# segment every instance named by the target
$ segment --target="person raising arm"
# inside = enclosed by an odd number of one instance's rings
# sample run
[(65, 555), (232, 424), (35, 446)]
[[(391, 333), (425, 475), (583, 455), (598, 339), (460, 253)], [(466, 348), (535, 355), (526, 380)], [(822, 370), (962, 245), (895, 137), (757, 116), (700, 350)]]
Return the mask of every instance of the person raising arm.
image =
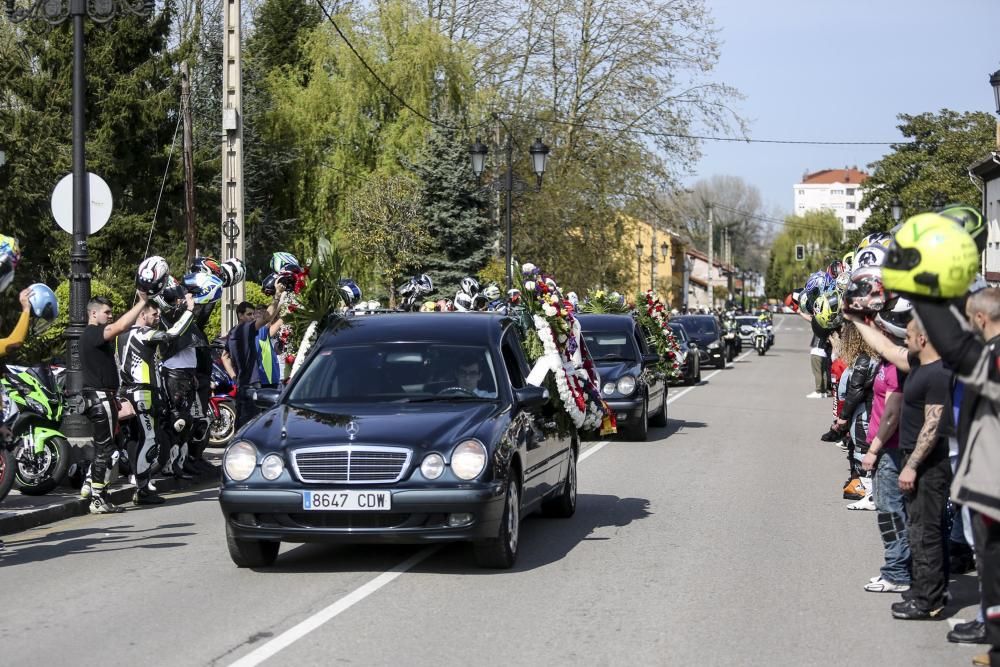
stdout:
[(32, 292), (31, 288), (26, 288), (19, 293), (19, 300), (22, 307), (22, 311), (16, 324), (10, 335), (0, 340), (0, 357), (4, 356), (13, 348), (20, 346), (25, 340), (27, 335), (31, 311), (30, 299)]

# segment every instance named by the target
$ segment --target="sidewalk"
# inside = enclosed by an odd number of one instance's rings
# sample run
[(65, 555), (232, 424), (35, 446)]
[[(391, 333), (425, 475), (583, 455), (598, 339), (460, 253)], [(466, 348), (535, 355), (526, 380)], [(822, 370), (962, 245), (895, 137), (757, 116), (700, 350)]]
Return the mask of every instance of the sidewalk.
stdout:
[[(60, 486), (53, 492), (40, 496), (26, 496), (14, 489), (0, 504), (0, 536), (8, 535), (68, 518), (88, 514), (89, 501), (81, 499), (78, 490)], [(162, 479), (153, 478), (158, 493), (165, 494), (172, 492), (203, 489), (218, 485), (221, 477), (221, 471), (217, 470), (215, 475), (206, 475), (190, 480), (178, 480), (171, 477)], [(108, 492), (113, 503), (130, 506), (136, 487), (127, 483), (127, 479), (120, 479), (110, 486)], [(205, 451), (205, 459), (217, 467), (221, 465), (222, 449), (210, 449)]]

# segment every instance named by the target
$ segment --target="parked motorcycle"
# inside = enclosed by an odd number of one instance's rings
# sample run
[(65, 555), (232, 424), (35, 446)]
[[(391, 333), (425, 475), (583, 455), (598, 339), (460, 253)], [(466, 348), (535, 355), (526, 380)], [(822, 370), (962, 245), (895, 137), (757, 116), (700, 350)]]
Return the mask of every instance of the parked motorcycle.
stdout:
[(209, 399), (209, 405), (211, 420), (209, 428), (209, 446), (214, 447), (225, 447), (233, 438), (236, 428), (236, 410), (235, 406), (236, 386), (219, 363), (214, 362), (212, 372), (212, 394)]
[(47, 366), (6, 366), (0, 381), (9, 403), (6, 424), (12, 435), (2, 448), (6, 454), (0, 461), (0, 498), (6, 495), (13, 483), (25, 495), (41, 495), (51, 491), (62, 482), (68, 470), (70, 454), (69, 442), (58, 429), (63, 414), (64, 404), (62, 389), (55, 373)]

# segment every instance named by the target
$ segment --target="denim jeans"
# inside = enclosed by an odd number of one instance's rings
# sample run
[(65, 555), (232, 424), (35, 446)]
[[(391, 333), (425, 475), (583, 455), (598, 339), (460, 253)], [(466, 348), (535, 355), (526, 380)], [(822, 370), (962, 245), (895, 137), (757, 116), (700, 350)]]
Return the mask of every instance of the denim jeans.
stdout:
[(906, 510), (898, 482), (901, 455), (898, 449), (890, 449), (881, 453), (874, 477), (874, 499), (878, 524), (884, 547), (884, 564), (881, 569), (881, 578), (896, 584), (909, 584), (911, 580), (911, 557), (908, 538)]

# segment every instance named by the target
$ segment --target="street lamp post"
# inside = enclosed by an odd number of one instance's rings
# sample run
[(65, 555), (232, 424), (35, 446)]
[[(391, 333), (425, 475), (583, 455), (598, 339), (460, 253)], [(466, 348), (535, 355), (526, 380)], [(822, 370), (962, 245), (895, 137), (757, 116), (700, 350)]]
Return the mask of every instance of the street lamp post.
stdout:
[(79, 340), (86, 324), (86, 304), (90, 297), (90, 272), (87, 241), (90, 231), (89, 200), (89, 180), (86, 167), (85, 138), (86, 121), (85, 116), (86, 88), (84, 19), (89, 18), (97, 23), (107, 23), (121, 12), (144, 17), (151, 15), (154, 8), (154, 0), (30, 0), (22, 6), (17, 6), (16, 0), (4, 0), (6, 17), (13, 23), (29, 21), (43, 21), (52, 26), (60, 25), (71, 19), (73, 27), (72, 118), (73, 231), (70, 258), (70, 322), (66, 329), (68, 366), (66, 384), (67, 394), (78, 395), (82, 387), (82, 379)]
[(641, 241), (637, 241), (635, 245), (636, 254), (637, 260), (637, 292), (641, 292), (641, 267), (642, 253), (644, 247)]
[(891, 205), (891, 214), (894, 221), (898, 223), (901, 219), (902, 215), (902, 204), (898, 198), (894, 199)]
[[(511, 130), (500, 119), (498, 115), (494, 118), (503, 124), (506, 131), (505, 154), (505, 173), (503, 178), (495, 179), (486, 187), (495, 192), (502, 192), (505, 196), (505, 211), (504, 215), (505, 239), (506, 288), (509, 292), (513, 287), (512, 256), (512, 214), (513, 194), (526, 191), (529, 187), (526, 183), (516, 178), (513, 173), (513, 138)], [(532, 161), (532, 167), (537, 179), (534, 191), (540, 190), (550, 148), (537, 138), (528, 150)], [(473, 172), (478, 182), (481, 178), (490, 149), (477, 138), (469, 149)]]
[(991, 75), (989, 81), (994, 93), (996, 113), (1000, 116), (1000, 69)]

